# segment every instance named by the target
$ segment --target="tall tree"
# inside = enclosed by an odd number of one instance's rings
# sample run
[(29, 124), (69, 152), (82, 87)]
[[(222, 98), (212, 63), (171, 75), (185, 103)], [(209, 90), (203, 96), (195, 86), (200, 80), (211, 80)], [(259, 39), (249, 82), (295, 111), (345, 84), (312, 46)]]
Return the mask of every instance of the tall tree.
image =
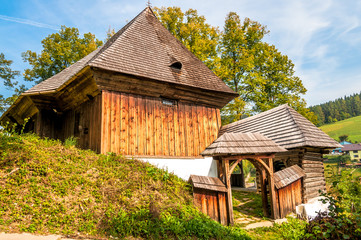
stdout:
[(197, 10), (189, 9), (184, 14), (179, 7), (162, 7), (160, 8), (154, 8), (155, 13), (162, 24), (194, 54), (210, 68), (214, 69), (218, 61), (217, 47), (219, 39), (219, 29), (208, 24), (204, 16), (199, 16)]
[(89, 54), (103, 44), (100, 40), (96, 39), (94, 35), (90, 33), (86, 33), (81, 37), (77, 28), (73, 28), (62, 26), (59, 32), (50, 35), (44, 39), (42, 41), (43, 50), (39, 54), (28, 50), (22, 55), (25, 62), (28, 62), (32, 68), (25, 70), (24, 77), (26, 81), (34, 81), (38, 83), (54, 75)]
[(8, 60), (6, 59), (4, 54), (0, 52), (0, 80), (1, 78), (3, 84), (6, 88), (10, 90), (14, 90), (16, 92), (11, 96), (5, 99), (3, 95), (0, 95), (0, 114), (6, 110), (8, 106), (10, 106), (15, 100), (18, 95), (23, 91), (24, 87), (23, 85), (19, 86), (17, 81), (15, 81), (16, 75), (17, 77), (20, 73), (19, 71), (15, 71), (11, 69), (11, 65), (13, 62), (12, 60)]
[(241, 95), (229, 104), (222, 110), (223, 116), (223, 122), (226, 123), (241, 119), (245, 115), (249, 115), (270, 109), (279, 105), (287, 103), (316, 124), (316, 116), (306, 108), (306, 101), (300, 96), (306, 93), (306, 89), (299, 78), (294, 75), (294, 64), (286, 55), (282, 55), (274, 46), (262, 41), (264, 37), (268, 32), (266, 27), (257, 22), (251, 20), (247, 18), (242, 22), (236, 13), (232, 12), (227, 15), (223, 32), (220, 44), (221, 63), (217, 73), (232, 89)]

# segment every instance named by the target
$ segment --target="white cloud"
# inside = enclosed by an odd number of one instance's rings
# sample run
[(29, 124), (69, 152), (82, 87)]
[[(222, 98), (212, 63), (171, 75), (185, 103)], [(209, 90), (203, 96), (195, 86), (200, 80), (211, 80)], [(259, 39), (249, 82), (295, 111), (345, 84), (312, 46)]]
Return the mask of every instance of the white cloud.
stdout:
[(57, 30), (61, 29), (56, 26), (54, 26), (47, 24), (38, 22), (30, 20), (31, 19), (18, 18), (2, 15), (0, 15), (0, 19), (6, 21), (14, 22), (22, 24), (24, 24), (32, 26), (41, 28), (45, 28), (54, 30), (59, 31)]

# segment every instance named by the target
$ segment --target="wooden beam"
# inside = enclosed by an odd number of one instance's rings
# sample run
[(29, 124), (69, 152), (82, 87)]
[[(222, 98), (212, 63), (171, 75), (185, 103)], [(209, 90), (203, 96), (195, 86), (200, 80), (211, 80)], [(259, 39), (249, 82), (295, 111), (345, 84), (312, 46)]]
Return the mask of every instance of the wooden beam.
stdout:
[(271, 208), (272, 218), (275, 219), (279, 219), (279, 211), (276, 197), (276, 193), (274, 183), (273, 163), (273, 159), (271, 158), (267, 158), (269, 170), (268, 179), (269, 188), (271, 203)]
[(228, 217), (228, 221), (229, 225), (233, 225), (233, 211), (232, 196), (232, 192), (231, 188), (230, 179), (231, 175), (229, 169), (229, 160), (222, 160), (222, 166), (224, 173), (225, 183), (227, 190), (227, 203)]
[(242, 158), (237, 160), (230, 166), (230, 174), (232, 174), (235, 168), (238, 164), (238, 163), (242, 161)]
[(265, 158), (263, 159), (274, 158), (275, 156), (275, 154), (267, 154), (265, 155), (242, 155), (232, 156), (222, 157), (223, 160), (235, 160), (242, 159), (246, 160), (259, 158), (261, 159)]
[(261, 191), (262, 200), (263, 212), (264, 216), (269, 217), (268, 204), (267, 192), (266, 179), (266, 173), (264, 169), (260, 169), (259, 171), (260, 175), (260, 179), (261, 187), (260, 185)]
[(238, 163), (239, 169), (240, 167), (241, 179), (241, 187), (244, 188), (246, 187), (245, 178), (243, 168), (243, 161), (241, 161)]

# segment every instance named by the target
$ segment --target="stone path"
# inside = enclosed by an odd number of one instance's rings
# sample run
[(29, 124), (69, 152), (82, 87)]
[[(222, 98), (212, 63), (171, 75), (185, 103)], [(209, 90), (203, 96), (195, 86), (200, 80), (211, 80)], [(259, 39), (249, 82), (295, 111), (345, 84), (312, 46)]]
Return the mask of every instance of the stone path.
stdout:
[(0, 240), (74, 240), (76, 239), (64, 238), (63, 236), (59, 235), (50, 235), (44, 236), (40, 235), (36, 235), (28, 233), (0, 233)]

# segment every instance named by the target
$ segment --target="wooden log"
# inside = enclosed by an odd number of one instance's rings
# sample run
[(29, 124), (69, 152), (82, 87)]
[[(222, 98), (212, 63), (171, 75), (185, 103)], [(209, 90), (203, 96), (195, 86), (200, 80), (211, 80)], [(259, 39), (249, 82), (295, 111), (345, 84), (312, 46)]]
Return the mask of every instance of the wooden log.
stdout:
[(302, 164), (302, 168), (322, 168), (323, 169), (324, 168), (323, 164)]
[(323, 176), (319, 176), (321, 177), (311, 177), (305, 178), (303, 182), (305, 183), (316, 182), (325, 181), (325, 177)]
[(316, 164), (323, 165), (323, 161), (319, 160), (317, 161), (304, 159), (303, 158), (302, 163), (303, 165), (308, 164)]
[(321, 181), (317, 181), (304, 183), (304, 187), (307, 189), (308, 188), (314, 187), (322, 185), (325, 185), (326, 183), (324, 179)]
[(268, 178), (269, 188), (271, 203), (271, 210), (272, 218), (277, 219), (279, 219), (279, 212), (278, 205), (276, 199), (276, 195), (274, 183), (273, 168), (273, 159), (271, 158), (266, 159), (268, 160), (269, 173)]
[(229, 160), (223, 160), (222, 158), (222, 168), (224, 172), (224, 177), (225, 185), (227, 189), (227, 205), (228, 217), (228, 221), (229, 225), (233, 225), (233, 210), (232, 197), (232, 193), (230, 181), (231, 174), (229, 170)]

